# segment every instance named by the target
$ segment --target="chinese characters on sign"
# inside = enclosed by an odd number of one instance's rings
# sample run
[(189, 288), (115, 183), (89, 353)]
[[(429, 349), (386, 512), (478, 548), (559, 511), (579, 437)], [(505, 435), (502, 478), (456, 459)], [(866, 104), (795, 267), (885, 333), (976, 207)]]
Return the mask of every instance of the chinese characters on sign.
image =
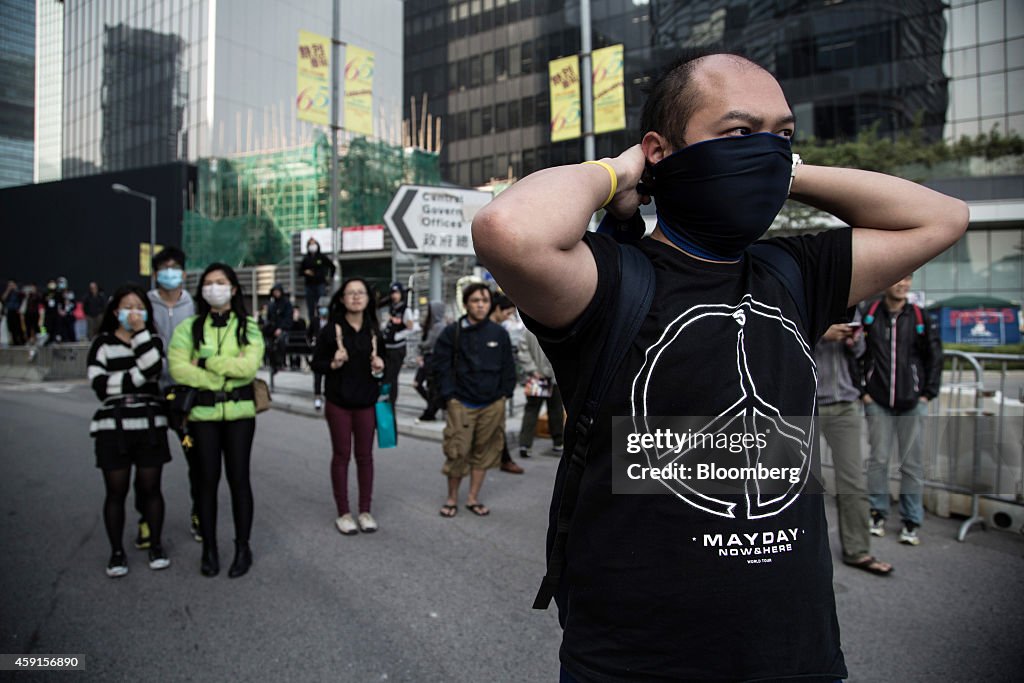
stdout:
[(550, 120), (551, 141), (556, 142), (580, 137), (581, 127), (579, 61), (578, 57), (573, 56), (551, 61), (549, 67), (551, 122)]
[(295, 105), (298, 119), (320, 125), (328, 125), (330, 112), (330, 38), (305, 31), (300, 30), (297, 65), (297, 93)]
[(489, 192), (462, 189), (404, 185), (400, 189), (384, 214), (384, 220), (398, 248), (405, 253), (463, 255), (474, 255), (471, 232), (471, 222), (477, 211), (493, 198)]

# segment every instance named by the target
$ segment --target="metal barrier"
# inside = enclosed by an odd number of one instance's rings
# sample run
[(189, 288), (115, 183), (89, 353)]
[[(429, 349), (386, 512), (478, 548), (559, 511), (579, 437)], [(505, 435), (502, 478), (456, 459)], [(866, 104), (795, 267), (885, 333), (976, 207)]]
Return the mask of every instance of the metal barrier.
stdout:
[(23, 346), (0, 349), (0, 376), (9, 378), (34, 381), (55, 380), (86, 379), (87, 373), (88, 352), (91, 346), (89, 342), (74, 342), (33, 347)]
[[(943, 357), (952, 364), (933, 417), (954, 418), (949, 420), (933, 419), (932, 479), (925, 484), (971, 496), (970, 514), (960, 527), (957, 538), (962, 542), (973, 525), (984, 522), (980, 507), (982, 499), (1015, 506), (1024, 506), (1024, 401), (1024, 376), (1010, 378), (1010, 363), (1024, 363), (1024, 355), (975, 353), (947, 350)], [(944, 432), (950, 458), (943, 459), (941, 453), (942, 437)], [(962, 479), (969, 459), (969, 481), (965, 486), (957, 480)], [(964, 429), (969, 429), (970, 447), (964, 452)], [(1012, 428), (1014, 424), (1022, 428), (1019, 437), (1013, 441)], [(970, 417), (969, 421), (955, 418)], [(942, 464), (948, 465), (944, 474)]]
[[(929, 414), (920, 437), (924, 440), (925, 504), (933, 513), (947, 516), (953, 507), (968, 517), (960, 526), (957, 537), (962, 542), (974, 524), (985, 523), (982, 507), (983, 500), (999, 527), (1013, 527), (1024, 533), (1024, 371), (1011, 370), (1011, 364), (1024, 365), (1024, 355), (976, 353), (946, 350), (943, 358), (950, 363), (950, 369), (944, 371), (940, 396), (929, 403)], [(830, 452), (823, 441), (822, 465), (831, 466)], [(862, 430), (862, 451), (868, 454), (867, 429)], [(899, 458), (893, 458), (892, 470), (898, 470)], [(1005, 524), (998, 524), (1001, 515)]]

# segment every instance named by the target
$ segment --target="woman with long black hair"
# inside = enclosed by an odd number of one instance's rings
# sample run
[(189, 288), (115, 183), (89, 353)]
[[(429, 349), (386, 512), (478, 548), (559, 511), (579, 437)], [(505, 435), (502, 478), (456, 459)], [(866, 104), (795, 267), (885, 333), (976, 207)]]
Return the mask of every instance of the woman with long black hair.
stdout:
[(195, 406), (189, 414), (188, 427), (200, 472), (198, 510), (203, 547), (200, 573), (206, 576), (217, 576), (220, 568), (216, 534), (217, 500), (222, 458), (231, 494), (235, 533), (235, 556), (228, 574), (232, 578), (244, 575), (252, 564), (252, 554), (249, 545), (254, 506), (250, 478), (250, 457), (255, 428), (255, 404), (252, 384), (264, 352), (263, 339), (257, 323), (247, 313), (239, 280), (229, 265), (214, 262), (203, 272), (195, 298), (197, 314), (178, 325), (173, 334), (168, 355), (171, 376), (177, 382), (199, 390)]
[[(373, 437), (376, 426), (375, 405), (380, 391), (379, 382), (384, 373), (385, 363), (380, 355), (384, 348), (384, 342), (375, 318), (370, 289), (363, 278), (348, 278), (330, 301), (330, 323), (321, 332), (315, 350), (312, 369), (325, 375), (326, 414), (332, 445), (331, 480), (338, 516), (335, 522), (338, 531), (344, 535), (375, 532), (378, 526), (370, 512), (373, 480)], [(348, 466), (354, 449), (359, 491), (359, 515), (353, 520), (348, 497)]]
[(125, 500), (128, 492), (132, 465), (136, 468), (136, 494), (150, 531), (149, 566), (155, 570), (167, 568), (170, 562), (160, 543), (165, 504), (161, 492), (162, 467), (171, 457), (167, 441), (167, 421), (158, 385), (163, 356), (162, 344), (154, 325), (152, 308), (145, 291), (133, 283), (118, 288), (106, 306), (98, 333), (91, 346), (88, 358), (88, 377), (97, 396), (103, 403), (93, 417), (89, 431), (95, 440), (96, 465), (103, 471), (106, 493), (103, 516), (112, 554), (105, 572), (113, 579), (129, 573), (122, 539), (125, 520)]

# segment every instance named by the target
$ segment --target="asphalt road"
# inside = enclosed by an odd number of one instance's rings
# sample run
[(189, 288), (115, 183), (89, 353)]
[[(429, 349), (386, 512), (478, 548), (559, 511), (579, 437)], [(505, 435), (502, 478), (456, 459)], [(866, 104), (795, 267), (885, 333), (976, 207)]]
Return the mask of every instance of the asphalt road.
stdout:
[[(494, 513), (478, 519), (462, 507), (453, 521), (438, 517), (444, 487), (439, 444), (404, 438), (397, 450), (377, 452), (374, 513), (382, 529), (377, 534), (342, 537), (334, 530), (326, 424), (319, 420), (273, 410), (259, 417), (253, 463), (256, 516), (252, 542), (256, 562), (250, 574), (237, 580), (199, 575), (199, 545), (188, 536), (188, 501), (184, 462), (177, 450), (163, 477), (167, 514), (164, 543), (174, 564), (162, 573), (147, 569), (144, 552), (129, 550), (130, 574), (112, 581), (102, 572), (109, 552), (100, 516), (103, 489), (86, 430), (96, 401), (84, 385), (0, 385), (0, 653), (83, 655), (85, 672), (54, 674), (0, 673), (0, 680), (109, 680), (557, 681), (559, 632), (555, 613), (529, 609), (543, 569), (543, 533), (556, 460), (539, 456), (524, 462), (526, 476), (490, 473), (481, 496)], [(896, 564), (895, 576), (883, 579), (837, 564), (835, 582), (844, 651), (854, 681), (1019, 681), (1024, 663), (1024, 536), (974, 530), (963, 544), (954, 540), (958, 521), (928, 518), (919, 548), (900, 546), (892, 535), (875, 541), (875, 554)], [(230, 503), (224, 483), (220, 503), (222, 565), (231, 563)], [(827, 505), (835, 549), (834, 505)]]

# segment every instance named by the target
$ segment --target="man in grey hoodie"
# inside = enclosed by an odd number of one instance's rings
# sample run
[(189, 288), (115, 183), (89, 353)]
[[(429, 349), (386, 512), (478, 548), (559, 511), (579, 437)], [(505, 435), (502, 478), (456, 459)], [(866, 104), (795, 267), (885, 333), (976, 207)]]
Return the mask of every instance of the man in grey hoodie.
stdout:
[[(194, 300), (184, 288), (184, 273), (186, 258), (184, 251), (169, 245), (153, 256), (151, 263), (156, 276), (157, 287), (149, 291), (147, 295), (152, 305), (155, 325), (166, 354), (174, 330), (180, 323), (195, 314)], [(198, 492), (199, 469), (194, 465), (191, 449), (185, 448), (184, 453), (187, 461), (192, 503), (190, 522), (192, 534), (197, 541), (201, 541), (195, 503)], [(139, 548), (149, 547), (149, 530), (144, 520), (140, 516), (138, 536), (134, 545)], [(165, 358), (159, 384), (163, 388), (173, 384)], [(136, 492), (137, 505), (140, 498)]]

